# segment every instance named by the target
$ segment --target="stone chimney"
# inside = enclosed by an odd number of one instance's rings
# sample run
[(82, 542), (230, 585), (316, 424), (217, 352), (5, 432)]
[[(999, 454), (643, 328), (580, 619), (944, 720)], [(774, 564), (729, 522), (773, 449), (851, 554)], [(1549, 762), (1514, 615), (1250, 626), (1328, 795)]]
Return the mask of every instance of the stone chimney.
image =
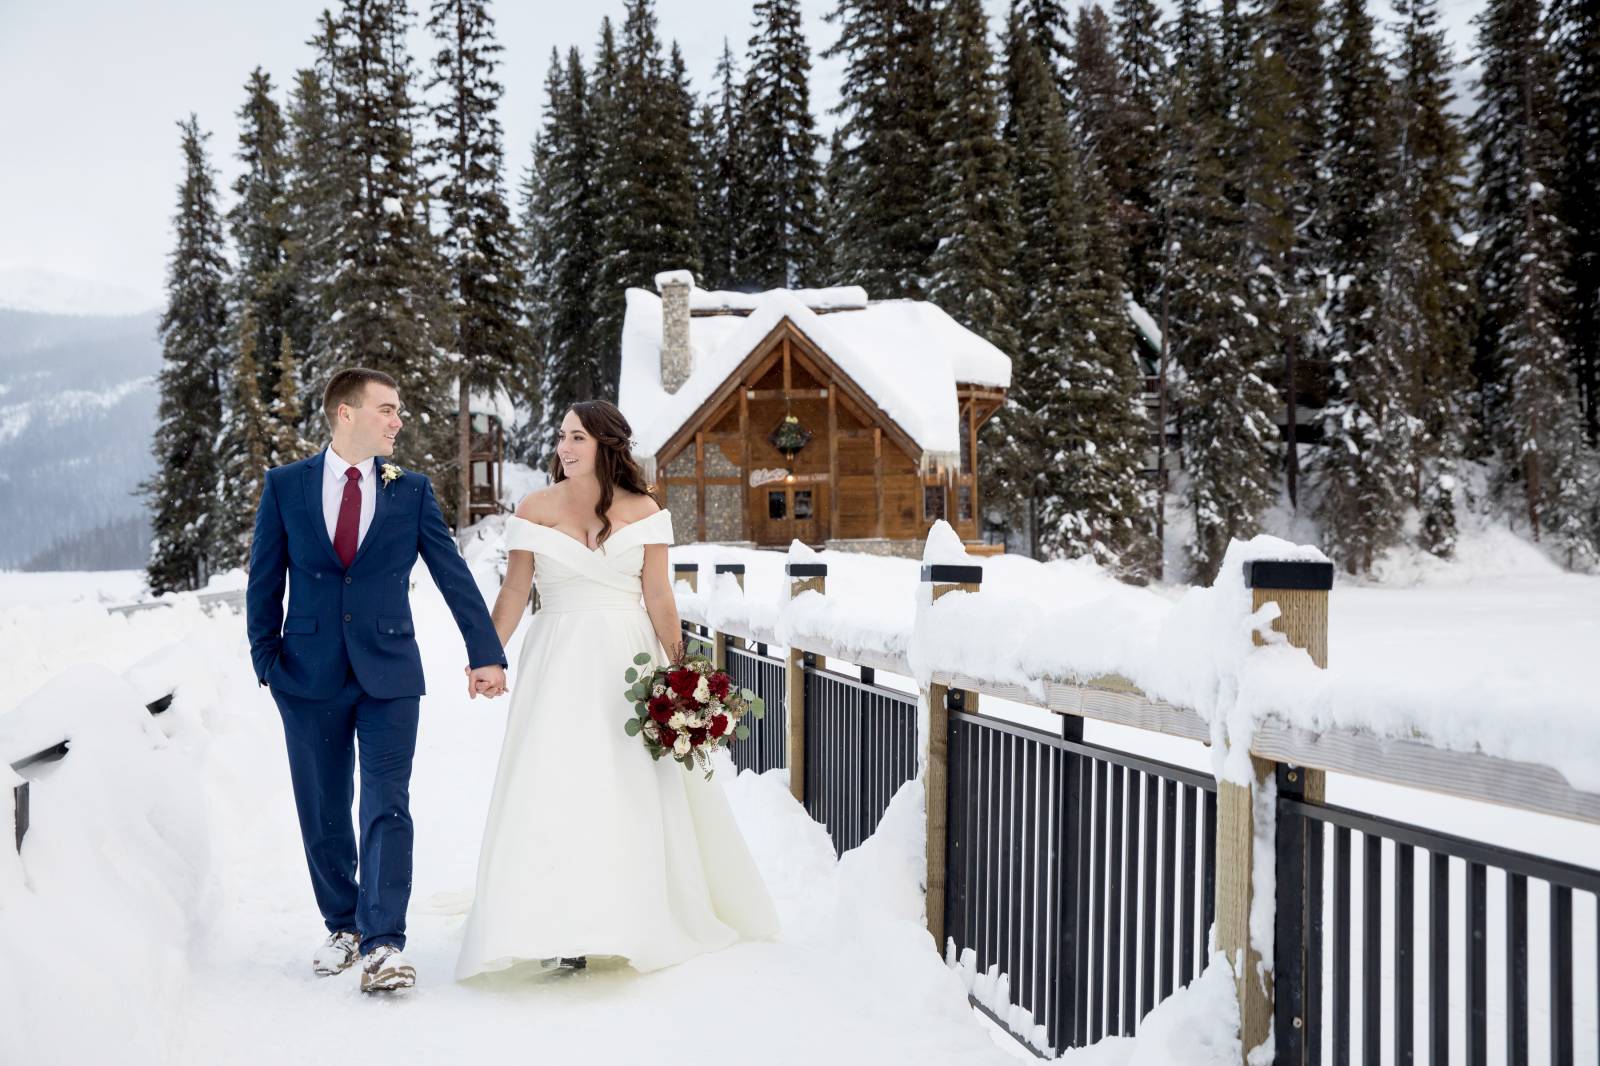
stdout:
[(655, 279), (661, 297), (662, 313), (662, 340), (660, 353), (662, 386), (669, 394), (676, 393), (693, 371), (689, 341), (690, 307), (690, 293), (693, 287), (693, 276), (687, 269), (659, 273)]

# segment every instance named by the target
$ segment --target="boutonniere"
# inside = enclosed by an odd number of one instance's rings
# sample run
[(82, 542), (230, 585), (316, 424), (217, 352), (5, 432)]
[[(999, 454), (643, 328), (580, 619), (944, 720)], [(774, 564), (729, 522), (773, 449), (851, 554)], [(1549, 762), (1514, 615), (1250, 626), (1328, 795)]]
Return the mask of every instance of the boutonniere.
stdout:
[(381, 467), (381, 477), (384, 484), (386, 485), (401, 477), (403, 473), (402, 469), (393, 463), (384, 463)]

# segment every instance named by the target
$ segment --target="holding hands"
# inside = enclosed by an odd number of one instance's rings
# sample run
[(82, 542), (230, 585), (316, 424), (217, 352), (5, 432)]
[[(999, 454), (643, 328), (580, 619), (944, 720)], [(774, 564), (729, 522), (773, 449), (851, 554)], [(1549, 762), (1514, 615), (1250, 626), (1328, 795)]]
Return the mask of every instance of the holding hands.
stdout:
[(469, 698), (476, 698), (479, 694), (491, 698), (505, 694), (507, 690), (505, 671), (501, 665), (488, 665), (476, 668), (465, 668)]

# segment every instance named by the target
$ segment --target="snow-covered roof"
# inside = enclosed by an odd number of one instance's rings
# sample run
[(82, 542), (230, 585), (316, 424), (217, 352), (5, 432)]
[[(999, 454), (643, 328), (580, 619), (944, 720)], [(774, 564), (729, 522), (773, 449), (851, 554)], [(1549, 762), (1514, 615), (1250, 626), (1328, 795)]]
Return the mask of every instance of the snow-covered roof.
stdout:
[[(923, 451), (923, 466), (956, 466), (961, 442), (956, 383), (1007, 388), (1011, 377), (1011, 358), (929, 302), (908, 300), (867, 301), (865, 291), (851, 287), (827, 290), (772, 290), (757, 294), (691, 292), (691, 307), (748, 307), (748, 314), (697, 315), (690, 318), (691, 373), (676, 393), (666, 393), (661, 383), (662, 310), (660, 296), (640, 288), (627, 289), (618, 404), (634, 429), (634, 454), (649, 461), (785, 317), (879, 406)], [(855, 307), (821, 315), (812, 307)]]
[(1163, 342), (1162, 331), (1148, 311), (1129, 294), (1126, 298), (1126, 305), (1131, 322), (1151, 349), (1157, 351), (1161, 350)]
[[(675, 282), (690, 285), (690, 311), (706, 312), (754, 310), (763, 293), (701, 289), (695, 286), (692, 272), (685, 270), (659, 272), (654, 279), (658, 292), (667, 284)], [(866, 290), (859, 286), (840, 286), (820, 289), (797, 289), (785, 290), (807, 307), (816, 310), (862, 309), (868, 305)]]

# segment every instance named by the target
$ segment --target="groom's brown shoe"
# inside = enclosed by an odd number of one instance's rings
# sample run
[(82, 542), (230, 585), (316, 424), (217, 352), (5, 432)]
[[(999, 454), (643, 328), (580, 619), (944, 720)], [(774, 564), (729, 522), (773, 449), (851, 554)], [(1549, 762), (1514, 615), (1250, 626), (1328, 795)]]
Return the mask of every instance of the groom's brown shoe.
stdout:
[(361, 991), (366, 992), (393, 991), (413, 987), (416, 981), (415, 968), (392, 944), (381, 944), (362, 957)]
[(330, 976), (342, 972), (355, 962), (359, 953), (359, 936), (355, 932), (341, 931), (330, 935), (314, 954), (313, 961), (313, 971), (320, 976)]

